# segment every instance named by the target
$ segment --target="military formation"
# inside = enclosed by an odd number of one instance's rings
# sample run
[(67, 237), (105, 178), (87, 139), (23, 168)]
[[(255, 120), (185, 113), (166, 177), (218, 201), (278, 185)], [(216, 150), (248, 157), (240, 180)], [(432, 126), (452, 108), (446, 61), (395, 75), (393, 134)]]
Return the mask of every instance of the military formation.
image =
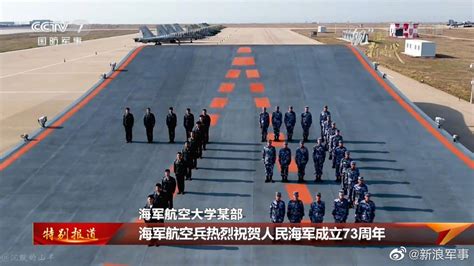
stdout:
[[(173, 200), (175, 193), (185, 195), (185, 180), (192, 181), (192, 171), (198, 169), (197, 161), (202, 158), (203, 152), (209, 142), (209, 133), (211, 122), (211, 117), (207, 114), (207, 110), (203, 109), (197, 121), (196, 122), (190, 108), (187, 108), (183, 120), (183, 124), (186, 133), (184, 145), (182, 149), (176, 153), (176, 159), (174, 160), (172, 169), (165, 169), (164, 174), (160, 182), (156, 183), (154, 192), (147, 197), (147, 202), (144, 208), (173, 208)], [(146, 108), (143, 120), (146, 131), (146, 136), (149, 143), (153, 143), (153, 133), (156, 122), (156, 119), (150, 108)], [(175, 143), (175, 131), (177, 124), (177, 117), (172, 106), (170, 107), (165, 120), (168, 132), (169, 143)], [(126, 142), (131, 143), (133, 139), (132, 137), (134, 122), (134, 117), (129, 108), (127, 107), (123, 116), (123, 124), (125, 131)], [(151, 219), (144, 222), (149, 223), (161, 223), (165, 221), (161, 220), (155, 220)], [(174, 176), (170, 175), (173, 171)]]
[[(297, 169), (297, 183), (305, 183), (306, 166), (312, 156), (314, 168), (314, 182), (322, 182), (323, 169), (327, 154), (335, 175), (335, 182), (340, 184), (339, 198), (335, 199), (332, 213), (335, 223), (345, 223), (349, 214), (349, 209), (355, 208), (355, 222), (363, 222), (368, 223), (373, 222), (375, 215), (375, 204), (370, 198), (368, 187), (365, 183), (355, 162), (350, 156), (350, 152), (344, 145), (344, 140), (340, 130), (336, 127), (336, 123), (332, 119), (328, 106), (324, 106), (319, 117), (320, 133), (311, 152), (305, 145), (309, 140), (312, 117), (309, 107), (306, 106), (300, 116), (301, 126), (303, 131), (303, 135), (295, 154), (294, 158)], [(262, 158), (265, 168), (265, 183), (273, 182), (273, 172), (274, 166), (277, 160), (280, 166), (282, 182), (288, 182), (288, 170), (292, 160), (292, 152), (288, 142), (293, 140), (293, 133), (296, 122), (296, 115), (291, 105), (283, 116), (277, 106), (271, 117), (263, 107), (259, 116), (262, 136), (262, 140), (267, 142), (262, 151)], [(304, 215), (304, 206), (298, 198), (298, 192), (295, 192), (287, 207), (286, 214), (290, 222), (300, 222)], [(321, 194), (317, 193), (315, 201), (311, 205), (308, 215), (312, 223), (323, 222), (325, 213), (325, 205), (321, 198)], [(281, 199), (281, 194), (278, 192), (270, 207), (270, 214), (272, 222), (282, 222), (285, 215), (285, 204)], [(280, 141), (280, 127), (284, 124), (287, 131), (287, 138), (278, 152), (273, 145), (273, 141)], [(267, 134), (271, 119), (275, 138), (267, 140)]]
[[(274, 223), (283, 223), (285, 220), (285, 215), (289, 223), (301, 223), (305, 216), (304, 203), (299, 198), (299, 192), (295, 191), (293, 194), (293, 198), (288, 202), (287, 207), (282, 198), (281, 192), (276, 192), (275, 198), (270, 205), (270, 220)], [(375, 203), (369, 198), (371, 197), (370, 193), (365, 192), (355, 208), (355, 223), (373, 223), (375, 216)], [(333, 208), (331, 213), (335, 223), (346, 223), (349, 215), (349, 211), (351, 207), (351, 202), (345, 197), (344, 192), (340, 189), (338, 198), (334, 200)], [(326, 215), (326, 204), (321, 198), (321, 193), (317, 193), (314, 200), (310, 205), (309, 210), (307, 214), (311, 223), (323, 223)]]
[[(199, 142), (197, 148), (202, 150), (206, 150), (206, 145), (209, 141), (209, 132), (211, 124), (211, 118), (208, 114), (206, 109), (203, 109), (196, 122), (193, 114), (190, 108), (187, 108), (183, 118), (183, 124), (186, 134), (186, 141), (194, 140)], [(126, 143), (132, 143), (133, 141), (134, 116), (131, 112), (130, 108), (126, 106), (122, 119), (123, 124), (125, 131), (125, 137)], [(146, 132), (147, 143), (153, 143), (154, 130), (156, 123), (156, 119), (150, 108), (146, 108), (143, 120), (143, 122)], [(168, 135), (169, 143), (175, 143), (175, 132), (177, 125), (177, 116), (174, 112), (174, 107), (169, 107), (168, 113), (166, 116), (165, 121), (168, 131)], [(193, 135), (194, 132), (194, 139)]]

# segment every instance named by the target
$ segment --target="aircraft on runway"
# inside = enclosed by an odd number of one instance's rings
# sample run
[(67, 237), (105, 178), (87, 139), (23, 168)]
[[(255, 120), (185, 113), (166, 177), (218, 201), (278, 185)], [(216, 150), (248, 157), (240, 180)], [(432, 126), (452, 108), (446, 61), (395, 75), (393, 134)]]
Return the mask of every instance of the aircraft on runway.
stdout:
[(156, 45), (160, 45), (163, 43), (178, 43), (178, 46), (182, 41), (189, 40), (192, 44), (193, 40), (201, 39), (206, 37), (215, 35), (219, 33), (223, 27), (219, 25), (212, 26), (208, 24), (204, 23), (199, 25), (194, 24), (189, 26), (184, 29), (178, 24), (172, 24), (157, 25), (157, 35), (154, 35), (147, 26), (141, 26), (139, 29), (143, 37), (135, 38), (134, 39), (135, 42), (148, 43), (155, 43)]

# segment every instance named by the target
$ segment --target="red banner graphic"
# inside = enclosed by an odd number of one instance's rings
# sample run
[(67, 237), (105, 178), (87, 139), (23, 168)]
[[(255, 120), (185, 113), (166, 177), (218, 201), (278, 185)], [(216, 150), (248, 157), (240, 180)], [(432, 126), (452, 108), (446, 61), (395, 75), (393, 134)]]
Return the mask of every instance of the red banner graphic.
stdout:
[(396, 245), (415, 246), (461, 245), (474, 245), (474, 223), (376, 223), (370, 224), (354, 223), (340, 224), (328, 223), (316, 224), (304, 223), (300, 224), (244, 223), (33, 223), (33, 241), (35, 245), (150, 245), (150, 243), (158, 245), (301, 245), (324, 246), (392, 246)]

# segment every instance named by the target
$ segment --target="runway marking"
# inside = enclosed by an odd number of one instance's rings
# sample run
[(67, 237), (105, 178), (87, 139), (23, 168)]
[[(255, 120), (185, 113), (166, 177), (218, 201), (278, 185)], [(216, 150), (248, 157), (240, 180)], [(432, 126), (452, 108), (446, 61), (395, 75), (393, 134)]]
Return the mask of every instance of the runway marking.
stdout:
[(237, 53), (251, 53), (252, 51), (253, 50), (249, 47), (239, 47), (239, 50), (238, 48)]
[(267, 107), (267, 108), (271, 106), (270, 103), (269, 98), (265, 97), (261, 97), (261, 98), (256, 97), (255, 99), (254, 97), (255, 104), (257, 108)]
[(241, 71), (242, 70), (231, 69), (229, 70), (228, 71), (225, 77), (226, 78), (231, 79), (235, 79), (239, 78)]
[(256, 69), (249, 69), (251, 70), (246, 70), (246, 75), (248, 79), (260, 78), (260, 75), (258, 70)]
[(267, 135), (267, 139), (273, 141), (272, 144), (273, 146), (278, 147), (283, 147), (284, 145), (285, 140), (285, 136), (281, 131), (280, 134), (280, 141), (274, 141), (274, 134), (273, 132), (269, 132)]
[(220, 116), (219, 114), (209, 114), (209, 115), (211, 119), (211, 124), (209, 125), (213, 126), (216, 126), (218, 122), (218, 120)]
[(219, 87), (218, 91), (222, 93), (229, 93), (233, 91), (235, 86), (235, 84), (233, 83), (221, 83), (220, 87)]
[(227, 106), (228, 100), (228, 98), (216, 97), (211, 101), (210, 107), (213, 108), (224, 108), (226, 104)]
[(263, 83), (251, 83), (250, 86), (250, 91), (253, 93), (263, 93), (265, 91), (265, 87)]
[(293, 192), (298, 191), (299, 193), (299, 198), (304, 204), (308, 204), (312, 202), (312, 199), (311, 194), (307, 186), (303, 184), (286, 184), (285, 187), (286, 190), (290, 199), (294, 198), (293, 197)]
[(51, 90), (53, 91), (0, 91), (0, 94), (67, 94), (72, 93), (74, 94), (79, 93), (83, 93), (86, 91), (57, 91)]
[[(2, 76), (0, 76), (0, 79), (10, 77), (21, 74), (24, 74), (33, 71), (41, 69), (44, 69), (49, 67), (76, 61), (86, 58), (98, 56), (95, 54), (91, 54), (93, 55), (88, 55), (72, 59), (67, 59), (66, 62), (62, 61), (60, 62), (42, 66), (40, 67), (34, 68), (27, 70), (15, 73), (9, 74)], [(102, 53), (107, 53), (117, 51), (122, 49), (124, 48), (119, 48), (113, 50), (101, 52)]]
[(239, 66), (250, 66), (255, 65), (255, 62), (254, 57), (235, 57), (233, 60), (232, 65)]
[[(39, 143), (51, 133), (55, 130), (54, 128), (60, 126), (70, 118), (83, 107), (88, 103), (95, 97), (120, 73), (123, 73), (120, 71), (115, 71), (109, 78), (105, 80), (99, 85), (89, 94), (69, 110), (57, 120), (37, 136), (35, 137), (36, 141), (31, 141), (29, 142), (7, 158), (0, 164), (0, 171), (2, 171), (23, 155), (32, 148)], [(137, 55), (145, 46), (140, 46), (128, 57), (118, 69), (119, 70), (125, 69), (128, 65)]]
[(350, 45), (346, 45), (360, 62), (367, 72), (369, 72), (372, 76), (388, 93), (400, 105), (413, 117), (429, 132), (450, 151), (465, 163), (469, 167), (474, 170), (474, 160), (471, 159), (465, 154), (457, 148), (436, 129), (425, 119), (416, 111), (399, 95), (385, 82), (365, 60), (359, 53), (355, 48)]

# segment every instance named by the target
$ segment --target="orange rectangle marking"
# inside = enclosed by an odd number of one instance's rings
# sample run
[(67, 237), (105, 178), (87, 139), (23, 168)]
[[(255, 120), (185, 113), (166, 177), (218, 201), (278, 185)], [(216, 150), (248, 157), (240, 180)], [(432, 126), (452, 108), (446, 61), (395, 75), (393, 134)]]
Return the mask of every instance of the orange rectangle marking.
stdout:
[(250, 86), (250, 91), (253, 93), (263, 93), (265, 91), (265, 87), (263, 83), (251, 83)]
[(219, 87), (218, 91), (222, 93), (229, 93), (233, 91), (235, 86), (235, 84), (233, 83), (221, 83), (220, 87)]
[(213, 108), (224, 108), (225, 106), (228, 102), (228, 98), (216, 97), (211, 101), (210, 107)]
[(239, 78), (241, 71), (242, 70), (230, 69), (227, 73), (225, 77), (226, 78), (230, 79), (234, 79)]
[(255, 62), (254, 57), (235, 57), (233, 60), (232, 65), (239, 66), (250, 66), (255, 65)]
[(209, 125), (213, 126), (216, 126), (219, 118), (221, 116), (218, 114), (209, 114), (209, 115), (211, 119), (211, 124)]
[(268, 107), (267, 108), (271, 106), (270, 103), (269, 99), (266, 97), (263, 97), (259, 98), (254, 98), (255, 103), (256, 107), (260, 108), (264, 107)]
[(307, 185), (303, 184), (286, 184), (285, 187), (286, 190), (290, 199), (294, 198), (293, 197), (293, 192), (298, 191), (299, 193), (299, 198), (304, 204), (308, 204), (312, 202), (312, 197)]
[(252, 51), (250, 47), (239, 47), (237, 51), (237, 53), (251, 53)]
[[(273, 141), (272, 143), (274, 147), (280, 147), (280, 148), (284, 146), (285, 136), (281, 131), (280, 134), (280, 140), (278, 141), (274, 141), (274, 133), (273, 132), (269, 132), (267, 135), (267, 139)], [(269, 130), (271, 130), (270, 128)]]
[(292, 173), (297, 173), (298, 171), (298, 170), (295, 159), (294, 157), (289, 166), (289, 172)]
[(248, 79), (259, 78), (260, 78), (260, 75), (258, 70), (256, 69), (249, 69), (251, 70), (246, 70), (246, 75)]

